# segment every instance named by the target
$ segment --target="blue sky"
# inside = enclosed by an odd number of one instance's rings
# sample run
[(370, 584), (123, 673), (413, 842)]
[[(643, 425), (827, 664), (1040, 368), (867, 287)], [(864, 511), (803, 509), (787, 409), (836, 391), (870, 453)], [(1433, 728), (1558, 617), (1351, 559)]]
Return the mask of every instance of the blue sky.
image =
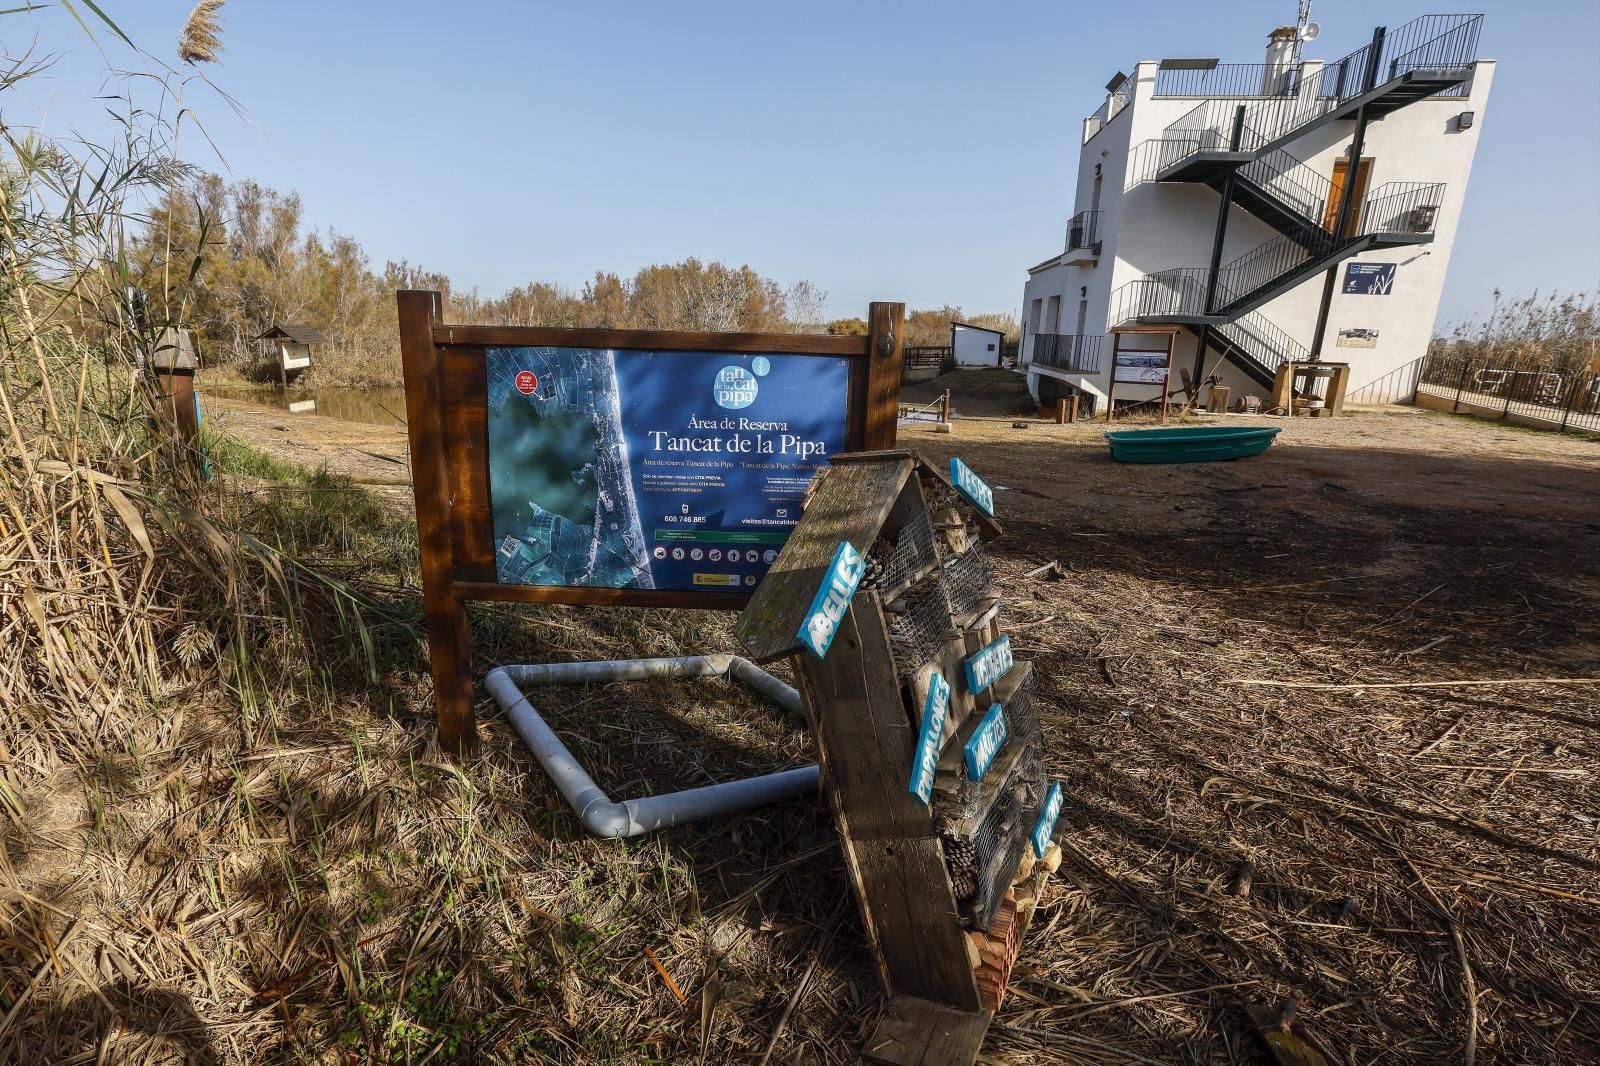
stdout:
[[(1171, 0), (1124, 3), (574, 3), (228, 0), (222, 61), (208, 73), (248, 111), (249, 123), (205, 91), (189, 95), (226, 160), (226, 174), (301, 193), (310, 224), (355, 235), (375, 260), (406, 258), (489, 294), (537, 278), (577, 287), (598, 268), (630, 275), (638, 266), (695, 256), (749, 265), (785, 283), (806, 277), (827, 291), (832, 315), (858, 315), (873, 298), (980, 311), (1015, 311), (1027, 267), (1057, 249), (1071, 201), (1081, 118), (1099, 103), (1107, 78), (1141, 58), (1209, 55), (1236, 62), (1259, 62), (1268, 30), (1294, 20), (1294, 0), (1235, 0), (1223, 6)], [(1600, 285), (1600, 3), (1590, 0), (1469, 4), (1487, 14), (1480, 54), (1500, 60), (1438, 324), (1486, 308), (1495, 285), (1513, 293)], [(0, 19), (7, 51), (20, 52), (33, 32), (59, 60), (30, 100), (48, 110), (47, 128), (104, 132), (96, 101), (106, 62), (60, 9)], [(1333, 59), (1366, 42), (1373, 28), (1449, 7), (1364, 0), (1319, 0), (1313, 14), (1325, 31), (1307, 55)], [(193, 0), (98, 0), (141, 47), (169, 61)], [(198, 138), (186, 141), (185, 158), (212, 169), (224, 169)], [(102, 31), (97, 38), (114, 64), (132, 65), (127, 48)], [(12, 100), (5, 121), (32, 122)]]

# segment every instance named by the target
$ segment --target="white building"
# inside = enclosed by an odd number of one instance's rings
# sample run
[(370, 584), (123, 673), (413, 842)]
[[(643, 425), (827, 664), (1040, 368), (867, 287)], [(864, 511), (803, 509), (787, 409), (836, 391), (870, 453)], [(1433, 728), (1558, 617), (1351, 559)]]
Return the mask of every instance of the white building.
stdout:
[(1004, 335), (1002, 331), (962, 322), (951, 322), (951, 346), (953, 358), (957, 365), (968, 366), (1001, 366)]
[[(1102, 411), (1112, 378), (1110, 330), (1138, 326), (1178, 325), (1172, 372), (1185, 367), (1198, 381), (1215, 373), (1234, 395), (1267, 395), (1276, 368), (1286, 360), (1350, 363), (1348, 400), (1376, 402), (1409, 397), (1430, 338), (1495, 66), (1475, 56), (1482, 16), (1437, 14), (1374, 35), (1372, 43), (1333, 63), (1294, 58), (1297, 31), (1291, 27), (1271, 34), (1265, 63), (1235, 64), (1206, 59), (1145, 60), (1111, 82), (1105, 102), (1084, 121), (1074, 204), (1063, 251), (1030, 268), (1024, 294), (1021, 356), (1034, 397), (1045, 404), (1074, 391)], [(1116, 401), (1159, 397), (1160, 387), (1117, 385)], [(1347, 178), (1352, 151), (1359, 155), (1353, 183)]]

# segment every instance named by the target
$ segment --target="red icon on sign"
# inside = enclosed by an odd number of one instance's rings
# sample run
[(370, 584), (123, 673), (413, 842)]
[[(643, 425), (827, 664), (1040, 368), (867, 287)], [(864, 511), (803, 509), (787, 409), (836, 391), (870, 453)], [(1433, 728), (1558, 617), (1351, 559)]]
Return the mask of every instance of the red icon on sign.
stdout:
[(515, 380), (515, 385), (518, 391), (525, 395), (530, 395), (535, 392), (538, 386), (538, 379), (535, 373), (525, 370), (518, 373)]

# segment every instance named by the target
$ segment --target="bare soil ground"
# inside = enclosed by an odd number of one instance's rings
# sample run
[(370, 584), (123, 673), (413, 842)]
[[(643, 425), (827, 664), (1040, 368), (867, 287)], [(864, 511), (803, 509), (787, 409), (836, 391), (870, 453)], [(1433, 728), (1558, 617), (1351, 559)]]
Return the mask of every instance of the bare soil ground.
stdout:
[[(1050, 764), (1070, 797), (1059, 834), (1067, 858), (1045, 895), (982, 1060), (990, 1064), (1268, 1062), (1247, 1007), (1285, 1011), (1331, 1063), (1600, 1061), (1600, 687), (1556, 684), (1386, 689), (1425, 681), (1600, 677), (1600, 443), (1391, 407), (1336, 421), (1278, 420), (1279, 444), (1249, 461), (1186, 467), (1128, 466), (1110, 462), (1098, 426), (959, 420), (949, 436), (910, 426), (901, 439), (936, 460), (957, 452), (994, 484), (1007, 535), (992, 546), (1008, 629), (1039, 680)], [(589, 840), (488, 702), (482, 756), (458, 769), (428, 747), (426, 685), (419, 674), (367, 688), (288, 694), (242, 732), (224, 710), (174, 706), (72, 806), (40, 807), (13, 781), (30, 819), (8, 827), (6, 858), (34, 898), (75, 917), (26, 990), (3, 988), (17, 1061), (743, 1063), (854, 1063), (881, 1001), (824, 805), (805, 801), (627, 843)], [(554, 690), (538, 705), (613, 796), (636, 795), (801, 764), (812, 758), (805, 730), (720, 682)], [(482, 664), (732, 650), (725, 615), (551, 608), (520, 644), (477, 613)], [(212, 420), (284, 460), (326, 463), (368, 483), (403, 479), (404, 437), (392, 430), (215, 403)], [(400, 522), (410, 509), (405, 487), (379, 484)], [(1058, 581), (1022, 576), (1052, 559), (1066, 572)]]

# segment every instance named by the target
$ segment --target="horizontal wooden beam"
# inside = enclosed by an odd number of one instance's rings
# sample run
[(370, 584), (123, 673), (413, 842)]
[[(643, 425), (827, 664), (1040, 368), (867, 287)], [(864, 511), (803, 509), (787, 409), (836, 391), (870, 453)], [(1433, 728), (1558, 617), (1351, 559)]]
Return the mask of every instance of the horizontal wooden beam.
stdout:
[(534, 586), (457, 580), (451, 588), (458, 601), (486, 601), (544, 603), (585, 606), (619, 605), (655, 608), (693, 608), (719, 610), (742, 610), (751, 598), (751, 593), (683, 590), (668, 590), (605, 588), (578, 586)]
[(638, 349), (664, 351), (701, 351), (800, 354), (840, 357), (866, 357), (870, 340), (864, 336), (841, 336), (805, 334), (733, 333), (701, 333), (664, 331), (456, 325), (440, 325), (433, 328), (433, 342), (439, 346), (564, 347), (608, 349)]

